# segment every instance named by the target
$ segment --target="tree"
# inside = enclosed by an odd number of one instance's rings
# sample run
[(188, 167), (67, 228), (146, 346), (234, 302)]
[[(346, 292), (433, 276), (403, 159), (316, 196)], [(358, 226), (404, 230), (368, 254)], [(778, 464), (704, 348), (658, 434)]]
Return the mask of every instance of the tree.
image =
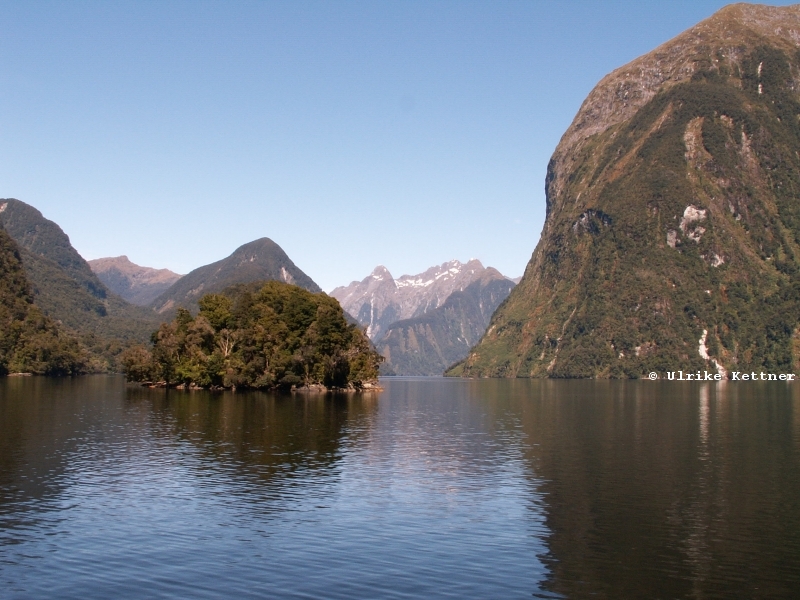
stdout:
[(330, 388), (358, 388), (377, 378), (378, 366), (382, 358), (372, 347), (367, 337), (357, 326), (348, 324), (338, 302), (323, 293), (314, 294), (296, 286), (274, 281), (263, 284), (237, 285), (219, 294), (207, 294), (199, 301), (200, 311), (196, 317), (181, 309), (172, 323), (162, 325), (151, 337), (153, 347), (146, 357), (141, 348), (129, 351), (123, 360), (126, 376), (132, 381), (150, 381), (155, 376), (169, 385), (179, 383), (208, 387), (242, 387), (258, 389), (288, 388), (293, 386), (321, 384)]

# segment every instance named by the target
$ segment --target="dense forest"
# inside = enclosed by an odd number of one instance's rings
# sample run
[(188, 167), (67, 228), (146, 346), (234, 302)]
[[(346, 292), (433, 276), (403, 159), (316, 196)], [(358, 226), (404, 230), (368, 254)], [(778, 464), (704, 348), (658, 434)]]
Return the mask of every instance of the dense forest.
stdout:
[(75, 335), (68, 333), (57, 323), (42, 313), (33, 302), (33, 295), (23, 267), (19, 249), (4, 229), (0, 226), (0, 375), (11, 373), (26, 373), (46, 375), (71, 375), (93, 371), (101, 368)]
[(195, 317), (187, 309), (179, 309), (173, 322), (163, 324), (153, 335), (151, 349), (140, 346), (131, 347), (122, 356), (123, 369), (129, 380), (163, 385), (211, 388), (285, 389), (317, 385), (339, 389), (358, 389), (376, 380), (381, 357), (371, 346), (367, 337), (357, 326), (348, 323), (339, 302), (323, 293), (313, 293), (294, 285), (271, 281), (230, 287), (219, 294), (206, 294), (199, 302), (199, 312)]

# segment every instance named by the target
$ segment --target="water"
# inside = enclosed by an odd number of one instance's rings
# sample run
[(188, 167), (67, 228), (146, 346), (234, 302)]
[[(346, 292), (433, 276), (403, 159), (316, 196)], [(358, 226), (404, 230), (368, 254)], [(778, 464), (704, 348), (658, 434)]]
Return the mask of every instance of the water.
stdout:
[(792, 598), (800, 591), (800, 384), (750, 382), (711, 384), (669, 382), (386, 380), (383, 394), (326, 398), (250, 393), (176, 392), (126, 386), (118, 376), (57, 380), (18, 378), (0, 380), (0, 598)]

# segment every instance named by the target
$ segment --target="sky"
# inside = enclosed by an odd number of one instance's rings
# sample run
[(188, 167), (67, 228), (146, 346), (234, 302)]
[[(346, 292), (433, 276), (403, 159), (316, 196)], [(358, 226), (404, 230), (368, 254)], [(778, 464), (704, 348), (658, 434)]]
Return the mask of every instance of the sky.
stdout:
[(60, 225), (84, 259), (126, 255), (137, 264), (185, 273), (230, 255), (240, 244), (269, 236), (325, 291), (365, 277), (380, 263), (394, 275), (413, 274), (449, 260), (477, 258), (512, 278), (521, 275), (538, 241), (545, 215), (544, 179), (549, 158), (588, 93), (604, 75), (665, 42), (727, 4), (719, 1), (426, 1), (250, 2), (0, 1), (0, 197), (23, 200)]

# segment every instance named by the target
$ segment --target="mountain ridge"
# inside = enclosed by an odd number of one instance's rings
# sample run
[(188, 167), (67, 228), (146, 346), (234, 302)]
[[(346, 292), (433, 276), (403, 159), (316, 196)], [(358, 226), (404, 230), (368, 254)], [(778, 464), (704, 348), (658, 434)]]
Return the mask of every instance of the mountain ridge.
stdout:
[(106, 257), (87, 261), (92, 270), (107, 288), (127, 301), (139, 306), (147, 306), (183, 276), (168, 269), (157, 269), (138, 265), (130, 261), (126, 255), (116, 257)]
[(415, 317), (398, 321), (389, 325), (381, 339), (377, 341), (376, 348), (386, 359), (384, 370), (407, 376), (441, 376), (446, 369), (466, 356), (473, 345), (477, 343), (485, 331), (494, 312), (515, 286), (514, 282), (491, 267), (488, 268), (464, 288), (452, 292), (441, 305)]
[(379, 265), (364, 279), (334, 289), (331, 293), (365, 330), (368, 336), (386, 360), (381, 367), (382, 374), (440, 376), (447, 367), (463, 358), (486, 328), (490, 316), (498, 304), (504, 300), (515, 283), (492, 267), (484, 267), (478, 259), (471, 259), (466, 263), (454, 260), (430, 267), (421, 273), (394, 278), (385, 266)]
[(552, 156), (546, 177), (547, 213), (542, 234), (521, 281), (494, 315), (484, 338), (449, 375), (532, 377), (635, 377), (672, 370), (793, 369), (800, 365), (798, 315), (800, 304), (800, 213), (795, 190), (800, 190), (800, 51), (800, 7), (768, 7), (738, 4), (722, 9), (713, 16), (607, 76), (590, 92)]
[(32, 287), (35, 303), (46, 315), (77, 332), (104, 339), (113, 338), (124, 341), (144, 341), (157, 324), (156, 315), (149, 310), (132, 305), (109, 291), (71, 244), (68, 236), (56, 223), (45, 218), (39, 210), (17, 199), (0, 199), (0, 223), (18, 246), (24, 269)]
[(182, 277), (148, 305), (159, 314), (164, 314), (182, 307), (196, 310), (198, 301), (204, 294), (220, 292), (234, 284), (273, 280), (294, 284), (314, 293), (322, 291), (318, 285), (294, 264), (278, 244), (265, 236), (239, 247), (227, 257), (196, 269)]
[(360, 281), (353, 281), (349, 285), (336, 288), (329, 294), (338, 300), (344, 309), (366, 328), (367, 334), (373, 342), (381, 339), (388, 326), (394, 322), (419, 316), (442, 305), (453, 292), (462, 290), (481, 274), (485, 269), (479, 260), (471, 259), (466, 263), (454, 260), (430, 267), (421, 273), (413, 275), (403, 275), (396, 280), (385, 266), (379, 264), (369, 276)]

